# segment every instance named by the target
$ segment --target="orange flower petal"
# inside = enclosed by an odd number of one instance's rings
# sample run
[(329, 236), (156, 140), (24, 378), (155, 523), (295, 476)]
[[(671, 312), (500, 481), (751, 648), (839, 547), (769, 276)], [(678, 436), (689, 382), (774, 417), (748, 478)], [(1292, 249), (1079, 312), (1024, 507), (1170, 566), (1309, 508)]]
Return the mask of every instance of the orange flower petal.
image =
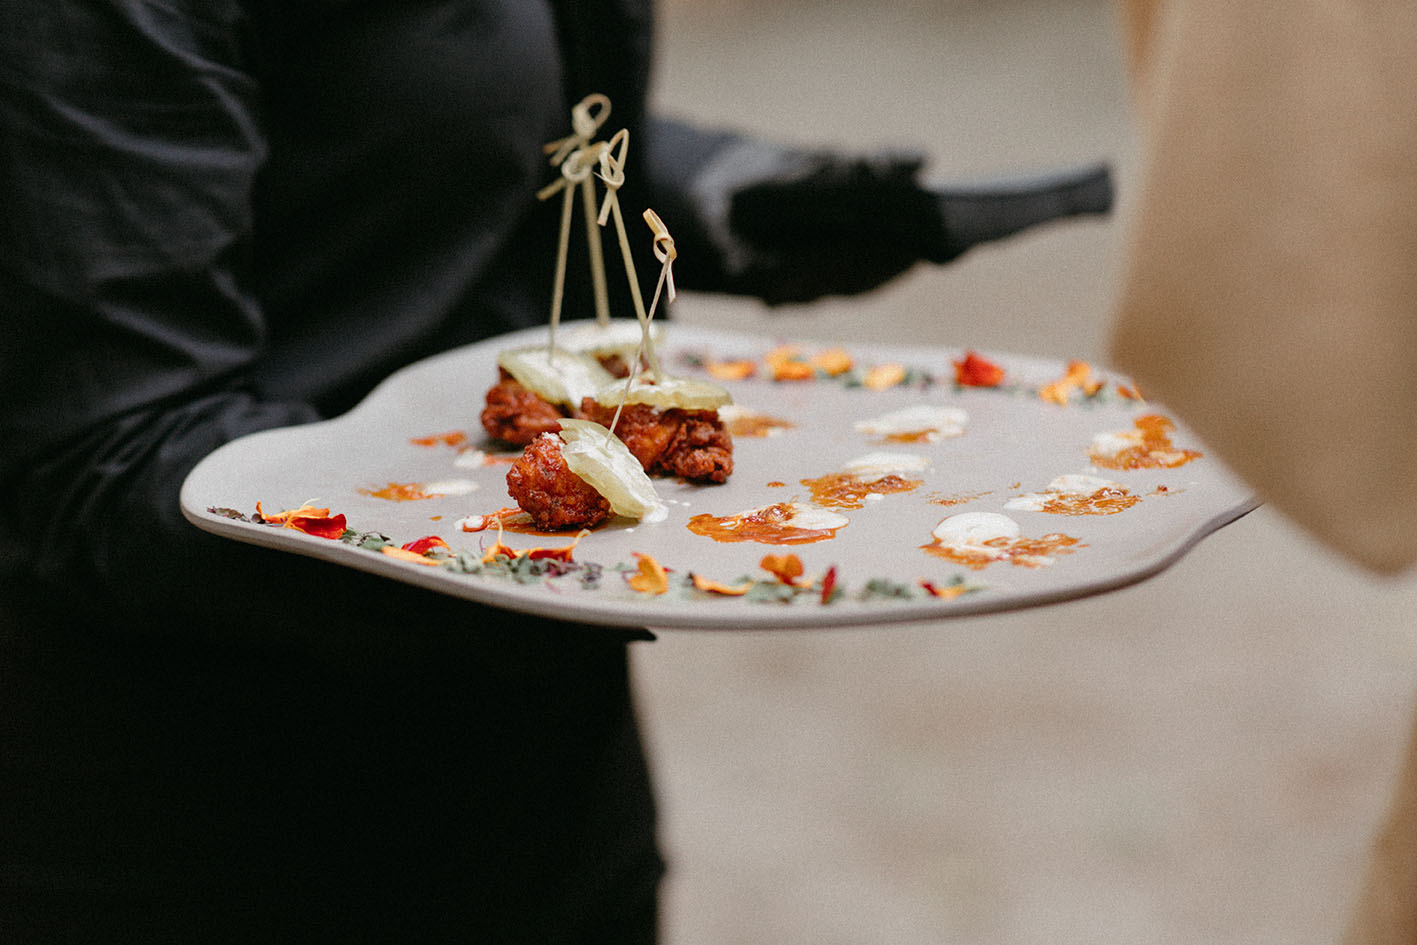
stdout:
[(256, 504), (257, 515), (268, 524), (284, 524), (294, 517), (328, 517), (330, 509), (326, 508), (317, 508), (307, 504), (291, 510), (286, 510), (275, 513), (265, 513), (259, 499)]
[(829, 567), (823, 578), (821, 588), (821, 595), (820, 599), (822, 604), (828, 604), (831, 600), (836, 586), (837, 576), (836, 566)]
[(667, 592), (668, 588), (667, 570), (651, 556), (635, 553), (639, 563), (637, 572), (628, 578), (628, 583), (631, 588), (642, 593), (657, 595)]
[(753, 587), (754, 582), (750, 580), (738, 585), (728, 585), (705, 578), (698, 574), (691, 573), (690, 577), (694, 587), (700, 591), (727, 596), (743, 596)]
[(772, 365), (771, 372), (772, 378), (777, 381), (801, 381), (810, 380), (815, 377), (815, 370), (809, 363), (797, 361), (785, 361)]
[(499, 556), (503, 556), (514, 560), (520, 556), (522, 553), (504, 544), (499, 540), (491, 547), (486, 550), (482, 558), (482, 563), (486, 564), (490, 563)]
[(830, 376), (837, 376), (851, 370), (853, 366), (853, 359), (845, 349), (837, 347), (819, 353), (809, 358), (809, 363), (813, 368)]
[(385, 545), (380, 548), (381, 553), (396, 559), (426, 566), (438, 566), (442, 563), (436, 559), (427, 557), (421, 553), (410, 550), (406, 547), (396, 547), (392, 545)]
[(1073, 360), (1068, 363), (1063, 377), (1039, 389), (1039, 395), (1041, 399), (1061, 405), (1067, 405), (1072, 390), (1080, 390), (1088, 397), (1096, 395), (1102, 388), (1103, 382), (1094, 376), (1090, 364), (1080, 360)]
[(766, 556), (761, 560), (760, 567), (777, 577), (782, 583), (792, 586), (796, 586), (797, 580), (805, 572), (801, 561), (796, 555), (790, 554), (781, 555), (771, 554)]
[(920, 581), (921, 586), (934, 597), (942, 599), (953, 599), (958, 597), (965, 593), (967, 589), (964, 583), (944, 586), (938, 586), (928, 581)]
[(565, 562), (571, 562), (575, 543), (571, 545), (553, 548), (544, 548), (540, 547), (527, 550), (525, 554), (533, 560), (559, 560)]
[(500, 539), (483, 554), (482, 563), (489, 563), (500, 555), (514, 560), (525, 557), (535, 560), (544, 560), (553, 559), (568, 562), (572, 561), (572, 554), (580, 539), (590, 532), (582, 530), (570, 545), (550, 548), (540, 547), (519, 550), (506, 545)]
[(777, 381), (796, 381), (809, 380), (815, 377), (815, 368), (802, 358), (800, 345), (782, 345), (767, 353), (763, 359), (770, 377)]
[(883, 390), (897, 385), (903, 381), (906, 375), (906, 370), (903, 365), (896, 363), (888, 363), (873, 366), (866, 374), (863, 380), (863, 385), (870, 390)]
[(704, 366), (707, 373), (715, 379), (728, 381), (748, 379), (756, 373), (756, 364), (750, 360), (731, 360), (729, 361), (708, 361)]
[(258, 517), (266, 523), (294, 529), (313, 536), (329, 539), (340, 539), (346, 530), (346, 517), (342, 514), (330, 516), (328, 508), (319, 508), (306, 504), (296, 509), (270, 514), (264, 512), (261, 502), (257, 501), (256, 508)]

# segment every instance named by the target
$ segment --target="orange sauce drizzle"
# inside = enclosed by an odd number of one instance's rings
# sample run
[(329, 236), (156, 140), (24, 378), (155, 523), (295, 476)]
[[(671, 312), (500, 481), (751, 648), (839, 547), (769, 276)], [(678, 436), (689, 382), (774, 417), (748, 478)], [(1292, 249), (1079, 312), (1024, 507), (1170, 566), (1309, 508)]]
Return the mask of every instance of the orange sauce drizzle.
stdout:
[(986, 491), (981, 492), (950, 495), (937, 493), (930, 496), (928, 501), (933, 504), (948, 507), (962, 505), (992, 493)]
[(1141, 498), (1124, 489), (1103, 488), (1089, 495), (1073, 493), (1060, 493), (1050, 496), (1044, 503), (1040, 511), (1051, 514), (1074, 515), (1108, 515), (1118, 513), (1139, 503)]
[(440, 493), (428, 493), (423, 491), (423, 484), (414, 482), (408, 483), (396, 483), (390, 482), (384, 488), (376, 490), (363, 488), (356, 490), (361, 494), (376, 498), (392, 501), (416, 501), (440, 497)]
[(1090, 452), (1090, 460), (1100, 467), (1121, 470), (1134, 470), (1156, 468), (1176, 468), (1202, 456), (1198, 451), (1178, 448), (1173, 445), (1170, 434), (1175, 428), (1174, 423), (1164, 416), (1149, 414), (1135, 419), (1134, 426), (1141, 434), (1141, 442), (1112, 455)]
[(1079, 540), (1063, 534), (1053, 533), (1035, 539), (1023, 538), (997, 538), (982, 543), (1003, 553), (997, 557), (985, 552), (956, 548), (942, 544), (939, 539), (933, 539), (931, 543), (920, 547), (929, 554), (976, 570), (980, 570), (997, 561), (1006, 561), (1014, 565), (1035, 568), (1045, 565), (1044, 559), (1058, 555), (1072, 553)]
[(691, 532), (723, 543), (748, 541), (775, 545), (803, 544), (827, 540), (835, 537), (838, 528), (820, 529), (804, 529), (786, 524), (794, 512), (790, 503), (777, 503), (758, 510), (726, 516), (716, 516), (706, 513), (692, 516), (686, 526)]
[(463, 531), (496, 531), (499, 527), (502, 531), (519, 534), (543, 537), (553, 537), (564, 536), (568, 530), (554, 530), (538, 529), (528, 513), (516, 507), (507, 507), (481, 516), (483, 521), (480, 527), (468, 528), (464, 526)]
[(883, 436), (882, 441), (889, 443), (910, 444), (925, 443), (933, 441), (939, 433), (934, 427), (920, 430), (887, 434)]
[(745, 414), (731, 419), (724, 424), (730, 435), (736, 438), (764, 438), (769, 436), (775, 431), (792, 429), (794, 425), (788, 421), (762, 414)]
[(411, 438), (410, 442), (414, 445), (430, 447), (440, 445), (455, 447), (462, 445), (467, 439), (466, 433), (462, 431), (449, 431), (443, 433)]
[(863, 507), (867, 495), (874, 494), (885, 495), (912, 491), (923, 483), (919, 480), (907, 480), (896, 474), (889, 474), (870, 480), (848, 472), (830, 474), (818, 478), (800, 480), (801, 484), (808, 486), (814, 499), (819, 505), (841, 509), (858, 509)]

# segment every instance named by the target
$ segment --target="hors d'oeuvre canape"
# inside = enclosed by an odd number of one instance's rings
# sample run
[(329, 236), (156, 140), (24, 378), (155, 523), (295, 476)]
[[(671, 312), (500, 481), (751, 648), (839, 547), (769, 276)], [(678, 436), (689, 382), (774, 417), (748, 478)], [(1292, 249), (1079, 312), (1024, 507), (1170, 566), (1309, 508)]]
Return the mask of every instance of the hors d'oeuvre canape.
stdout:
[(582, 416), (612, 428), (649, 475), (679, 476), (693, 482), (724, 483), (733, 472), (733, 442), (717, 411), (732, 402), (729, 392), (716, 385), (692, 379), (662, 375), (656, 380), (648, 374), (623, 384), (615, 384), (582, 401), (580, 409)]
[(540, 434), (524, 450), (506, 475), (509, 494), (538, 527), (547, 530), (594, 527), (616, 514), (650, 524), (664, 519), (668, 511), (641, 465), (621, 440), (602, 425), (586, 420), (563, 419), (558, 432)]
[[(614, 514), (650, 523), (668, 516), (648, 475), (651, 469), (702, 481), (724, 482), (732, 468), (731, 443), (716, 410), (731, 400), (725, 390), (703, 382), (667, 377), (660, 370), (654, 344), (653, 313), (665, 286), (674, 298), (670, 266), (675, 255), (672, 238), (657, 215), (647, 209), (644, 216), (654, 233), (656, 257), (664, 264), (653, 303), (645, 310), (617, 197), (621, 185), (628, 132), (621, 130), (607, 143), (586, 142), (570, 152), (563, 167), (564, 182), (577, 181), (592, 159), (598, 160), (607, 192), (598, 223), (614, 220), (637, 320), (622, 328), (606, 317), (558, 336), (571, 201), (566, 186), (555, 284), (547, 346), (505, 351), (497, 361), (506, 378), (495, 387), (483, 416), (484, 426), (497, 438), (525, 444), (507, 476), (509, 494), (540, 528), (594, 527)], [(596, 357), (608, 353), (625, 359), (624, 381), (617, 381)], [(550, 406), (549, 410), (531, 403), (523, 390)]]
[(579, 406), (586, 397), (592, 396), (616, 379), (588, 354), (545, 346), (505, 350), (498, 356), (499, 380), (487, 392), (481, 422), (489, 436), (516, 446), (525, 446), (544, 433), (553, 433), (560, 429), (560, 421), (568, 417), (576, 417)]

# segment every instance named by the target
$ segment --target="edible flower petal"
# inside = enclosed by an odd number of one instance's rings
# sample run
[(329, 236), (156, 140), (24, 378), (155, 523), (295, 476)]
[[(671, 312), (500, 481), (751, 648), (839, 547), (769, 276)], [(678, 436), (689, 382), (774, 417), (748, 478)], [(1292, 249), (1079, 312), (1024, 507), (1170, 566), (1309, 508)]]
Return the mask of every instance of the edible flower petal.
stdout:
[(763, 356), (771, 378), (776, 381), (798, 381), (809, 380), (815, 377), (815, 368), (802, 357), (800, 345), (781, 345)]
[(756, 365), (752, 360), (707, 361), (704, 366), (706, 372), (715, 379), (725, 381), (743, 380), (752, 377), (756, 372)]
[(983, 357), (973, 350), (968, 350), (961, 360), (952, 362), (955, 369), (955, 381), (957, 385), (967, 387), (997, 387), (1003, 382), (1004, 371), (999, 365)]
[(821, 582), (821, 593), (820, 600), (823, 605), (831, 603), (836, 593), (837, 573), (835, 565), (829, 567)]
[(808, 362), (814, 369), (832, 377), (838, 376), (851, 370), (854, 362), (851, 356), (844, 348), (836, 347), (813, 355)]
[(256, 505), (257, 515), (266, 523), (294, 529), (313, 536), (329, 539), (340, 539), (346, 530), (346, 518), (342, 513), (331, 517), (329, 508), (317, 508), (308, 504), (303, 505), (296, 509), (269, 514), (265, 513), (259, 500)]
[(871, 390), (883, 390), (898, 385), (905, 379), (907, 372), (903, 365), (896, 363), (886, 363), (871, 367), (863, 378), (862, 385)]
[(1103, 382), (1094, 376), (1090, 364), (1080, 360), (1073, 360), (1068, 363), (1063, 377), (1039, 389), (1039, 396), (1043, 400), (1061, 405), (1067, 405), (1072, 390), (1081, 390), (1086, 397), (1095, 396), (1103, 386)]
[(549, 548), (543, 547), (536, 547), (528, 549), (515, 549), (502, 543), (500, 528), (498, 541), (485, 552), (482, 558), (482, 563), (487, 564), (492, 562), (498, 557), (505, 557), (514, 561), (524, 557), (534, 560), (557, 560), (568, 563), (573, 560), (573, 551), (583, 537), (591, 532), (587, 530), (580, 531), (570, 545)]
[(639, 592), (655, 595), (664, 594), (668, 589), (667, 570), (651, 556), (638, 553), (633, 553), (639, 562), (637, 572), (628, 578), (627, 582), (631, 588)]
[(940, 599), (954, 599), (964, 594), (968, 589), (964, 583), (960, 583), (941, 586), (928, 581), (921, 581), (920, 584), (923, 589), (933, 596)]
[(439, 566), (442, 562), (438, 559), (428, 557), (422, 553), (411, 550), (408, 546), (398, 547), (391, 545), (384, 545), (379, 549), (381, 553), (396, 559), (425, 566)]
[(691, 573), (690, 578), (694, 587), (701, 591), (726, 596), (743, 596), (754, 586), (754, 582), (749, 580), (737, 585), (729, 585), (706, 578), (696, 573)]
[(771, 554), (764, 557), (760, 563), (760, 567), (777, 577), (779, 581), (790, 586), (798, 586), (798, 580), (802, 577), (804, 570), (801, 560), (794, 554), (779, 555)]
[(436, 548), (451, 550), (445, 541), (440, 536), (432, 535), (420, 538), (401, 546), (402, 550), (420, 555), (424, 555)]

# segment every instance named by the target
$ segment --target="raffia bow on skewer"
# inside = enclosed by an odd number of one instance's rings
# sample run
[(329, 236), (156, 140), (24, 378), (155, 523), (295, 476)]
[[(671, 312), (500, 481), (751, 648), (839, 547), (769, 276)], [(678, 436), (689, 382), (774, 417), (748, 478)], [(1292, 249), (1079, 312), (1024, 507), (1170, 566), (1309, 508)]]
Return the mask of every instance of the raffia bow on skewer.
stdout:
[(536, 194), (539, 200), (546, 200), (559, 191), (564, 193), (551, 325), (550, 354), (555, 354), (555, 332), (564, 298), (564, 285), (574, 193), (578, 189), (581, 195), (584, 214), (596, 319), (599, 324), (606, 325), (610, 319), (607, 284), (600, 230), (596, 220), (596, 199), (590, 173), (606, 144), (592, 140), (609, 116), (611, 103), (605, 95), (595, 93), (587, 96), (572, 109), (572, 134), (542, 147), (550, 156), (550, 165), (561, 168), (561, 176)]
[(572, 152), (561, 165), (561, 177), (538, 193), (538, 199), (546, 199), (559, 190), (564, 194), (561, 217), (550, 323), (549, 349), (553, 358), (555, 354), (556, 334), (564, 301), (564, 289), (574, 195), (577, 189), (590, 195), (587, 219), (595, 237), (589, 242), (592, 247), (592, 275), (596, 290), (597, 316), (602, 308), (608, 320), (603, 258), (601, 254), (598, 228), (589, 211), (594, 210), (594, 198), (591, 172), (606, 144), (598, 143), (583, 146)]
[(614, 222), (632, 299), (642, 332), (641, 348), (653, 379), (657, 384), (661, 377), (659, 361), (650, 336), (650, 327), (618, 198), (618, 191), (625, 181), (625, 163), (628, 146), (628, 129), (620, 129), (609, 141), (599, 155), (600, 170), (599, 175), (606, 188), (598, 219), (603, 228), (609, 219)]
[[(660, 217), (651, 209), (646, 209), (642, 215), (653, 233), (653, 250), (656, 257), (662, 264), (655, 292), (648, 312), (643, 315), (641, 340), (632, 364), (637, 366), (643, 358), (651, 364), (657, 364), (657, 355), (654, 351), (650, 327), (662, 293), (667, 287), (667, 299), (672, 302), (676, 295), (671, 266), (677, 255), (674, 240)], [(608, 430), (609, 434), (613, 435), (631, 388), (636, 378), (636, 371), (632, 369)], [(623, 225), (621, 221), (621, 235), (624, 240)], [(633, 271), (627, 255), (627, 266)], [(616, 211), (618, 217), (618, 203)]]

